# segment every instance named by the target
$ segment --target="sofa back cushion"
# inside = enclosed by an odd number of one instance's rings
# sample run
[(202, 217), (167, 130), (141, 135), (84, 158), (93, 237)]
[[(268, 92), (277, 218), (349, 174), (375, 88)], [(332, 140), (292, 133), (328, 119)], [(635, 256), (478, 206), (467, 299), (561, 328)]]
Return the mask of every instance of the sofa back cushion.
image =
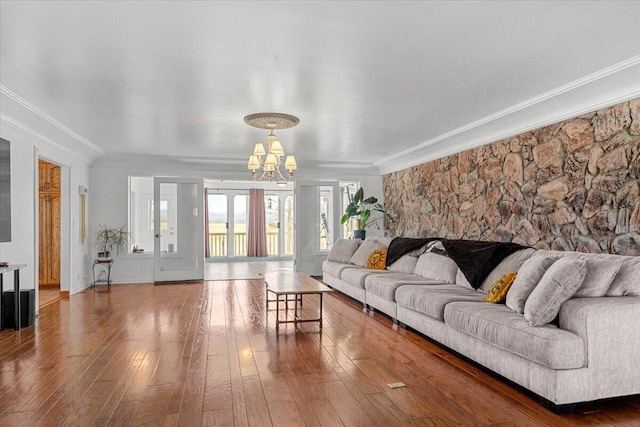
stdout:
[(558, 260), (558, 256), (554, 256), (544, 253), (547, 251), (539, 251), (523, 263), (506, 297), (506, 305), (515, 312), (520, 314), (524, 313), (525, 302), (533, 290), (540, 281), (548, 269), (554, 262)]
[(372, 253), (376, 250), (381, 249), (387, 249), (384, 245), (375, 240), (364, 240), (359, 246), (355, 252), (352, 256), (350, 260), (351, 263), (362, 267), (366, 267), (367, 261)]
[(390, 244), (391, 240), (393, 240), (393, 238), (392, 237), (382, 236), (371, 236), (366, 239), (368, 240), (372, 240), (384, 245), (385, 248), (388, 248)]
[(622, 263), (619, 271), (605, 294), (607, 296), (640, 296), (640, 257), (626, 257), (622, 257)]
[(480, 291), (487, 293), (495, 283), (497, 281), (506, 274), (513, 272), (518, 272), (521, 267), (532, 255), (536, 253), (536, 250), (532, 248), (519, 250), (505, 257), (489, 274), (484, 280), (479, 288)]
[(622, 264), (622, 260), (617, 258), (611, 259), (594, 259), (586, 258), (586, 275), (583, 283), (573, 297), (600, 297), (604, 296), (618, 272)]
[(414, 274), (442, 283), (454, 284), (456, 281), (456, 276), (458, 268), (455, 262), (449, 258), (445, 256), (430, 252), (426, 252), (419, 257), (415, 267)]
[(564, 258), (557, 261), (551, 265), (526, 301), (524, 309), (524, 316), (531, 326), (539, 326), (547, 324), (554, 320), (558, 315), (561, 305), (575, 294), (577, 290), (583, 283), (586, 273), (586, 262), (580, 259)]
[(329, 253), (328, 258), (329, 261), (348, 264), (351, 263), (351, 259), (354, 254), (361, 244), (363, 240), (357, 239), (338, 239), (334, 244)]
[[(637, 279), (640, 277), (640, 257), (634, 256), (626, 256), (614, 254), (590, 253), (586, 253), (571, 251), (550, 251), (544, 251), (544, 252), (561, 258), (567, 257), (571, 258), (582, 259), (586, 261), (595, 260), (604, 260), (609, 263), (613, 263), (622, 262), (619, 271), (614, 275), (613, 280), (610, 284), (604, 295), (609, 296), (640, 296), (640, 280)], [(603, 281), (594, 277), (589, 271), (585, 280), (585, 287), (590, 288), (593, 286), (599, 287), (597, 285)], [(605, 280), (609, 277), (606, 273)], [(592, 279), (595, 283), (590, 283)], [(597, 293), (601, 293), (600, 289)]]
[(418, 258), (407, 254), (402, 256), (398, 260), (387, 266), (387, 270), (400, 273), (413, 274), (417, 264)]
[(470, 289), (475, 290), (470, 283), (462, 271), (458, 267), (456, 274), (456, 281), (455, 283), (460, 286)]

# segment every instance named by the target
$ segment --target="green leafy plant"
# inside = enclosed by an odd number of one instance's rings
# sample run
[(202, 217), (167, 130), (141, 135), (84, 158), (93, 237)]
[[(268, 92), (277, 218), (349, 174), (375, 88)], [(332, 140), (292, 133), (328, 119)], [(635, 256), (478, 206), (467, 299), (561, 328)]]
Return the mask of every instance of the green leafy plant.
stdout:
[[(385, 210), (384, 206), (373, 196), (366, 198), (364, 196), (364, 191), (361, 186), (356, 192), (352, 200), (345, 209), (345, 212), (341, 220), (343, 225), (352, 218), (355, 220), (357, 230), (364, 230), (368, 227), (376, 223), (381, 219), (386, 219), (392, 222), (395, 222), (395, 218)], [(374, 215), (377, 211), (380, 215)]]
[(126, 230), (125, 226), (114, 228), (110, 228), (104, 225), (100, 225), (96, 235), (95, 243), (98, 248), (99, 254), (102, 254), (108, 257), (110, 252), (115, 249), (117, 254), (128, 249), (128, 248), (132, 233)]

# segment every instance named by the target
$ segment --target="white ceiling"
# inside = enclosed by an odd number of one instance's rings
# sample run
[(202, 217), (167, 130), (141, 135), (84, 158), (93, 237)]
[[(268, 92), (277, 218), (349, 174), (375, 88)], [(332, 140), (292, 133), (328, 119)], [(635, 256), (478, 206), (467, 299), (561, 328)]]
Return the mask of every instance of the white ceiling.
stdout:
[(48, 139), (71, 138), (89, 152), (111, 156), (152, 155), (243, 165), (254, 143), (265, 139), (266, 131), (252, 128), (242, 122), (246, 114), (272, 110), (299, 116), (300, 126), (277, 132), (287, 152), (295, 154), (301, 167), (317, 164), (390, 171), (604, 105), (640, 95), (640, 2), (184, 2), (34, 2), (1, 1), (0, 6), (0, 76), (2, 124), (19, 124)]

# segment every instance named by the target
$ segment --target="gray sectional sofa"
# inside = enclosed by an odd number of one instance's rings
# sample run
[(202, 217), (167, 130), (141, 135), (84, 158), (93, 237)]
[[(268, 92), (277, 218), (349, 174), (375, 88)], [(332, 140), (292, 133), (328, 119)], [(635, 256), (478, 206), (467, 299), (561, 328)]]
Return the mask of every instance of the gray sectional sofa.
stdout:
[[(475, 290), (456, 263), (444, 253), (430, 250), (406, 254), (383, 270), (366, 269), (366, 255), (374, 248), (388, 247), (391, 238), (374, 238), (363, 241), (342, 239), (336, 243), (323, 267), (323, 281), (329, 286), (363, 303), (363, 309), (372, 315), (377, 310), (391, 317), (395, 324), (410, 327), (538, 395), (543, 403), (560, 412), (572, 410), (576, 403), (640, 393), (640, 257), (537, 250), (530, 248), (519, 250), (504, 258), (483, 280)], [(519, 272), (503, 304), (485, 302), (486, 294), (496, 280), (510, 272)], [(541, 306), (548, 319), (541, 319), (538, 312)]]

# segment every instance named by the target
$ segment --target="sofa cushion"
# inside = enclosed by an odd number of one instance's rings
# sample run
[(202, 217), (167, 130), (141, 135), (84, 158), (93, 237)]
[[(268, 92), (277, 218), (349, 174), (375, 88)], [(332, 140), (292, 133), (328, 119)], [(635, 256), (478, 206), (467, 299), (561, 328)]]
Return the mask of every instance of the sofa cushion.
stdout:
[(335, 262), (348, 264), (351, 263), (351, 258), (356, 251), (360, 245), (362, 241), (359, 239), (338, 239), (334, 244), (329, 253), (327, 260)]
[(489, 290), (485, 299), (486, 302), (497, 303), (505, 303), (507, 293), (512, 285), (514, 280), (518, 273), (516, 272), (512, 272), (506, 274), (496, 281), (493, 286)]
[(429, 285), (438, 284), (438, 283), (412, 274), (394, 273), (389, 273), (385, 274), (376, 274), (368, 275), (365, 279), (365, 288), (367, 292), (370, 292), (389, 301), (396, 301), (395, 297), (396, 289), (401, 286), (406, 284)]
[(367, 260), (372, 253), (376, 250), (385, 248), (385, 246), (377, 241), (373, 240), (366, 240), (362, 242), (353, 255), (350, 260), (351, 263), (357, 265), (361, 267), (366, 267)]
[(604, 296), (619, 270), (622, 264), (622, 259), (586, 259), (586, 273), (584, 281), (574, 295), (574, 297), (600, 297)]
[(431, 280), (454, 284), (456, 280), (456, 275), (458, 268), (454, 261), (445, 256), (430, 252), (427, 252), (419, 257), (414, 270), (413, 274), (415, 274)]
[(530, 326), (523, 316), (514, 312), (506, 306), (486, 303), (464, 302), (452, 302), (445, 307), (444, 316), (445, 323), (452, 328), (547, 367), (553, 369), (571, 369), (580, 368), (585, 365), (585, 353), (583, 340), (577, 335), (553, 325), (546, 325), (538, 327)]
[(341, 278), (342, 272), (346, 269), (354, 269), (358, 270), (359, 268), (351, 264), (347, 264), (330, 261), (324, 261), (322, 266), (323, 274), (327, 274), (337, 278)]
[(344, 281), (350, 284), (364, 289), (365, 279), (368, 276), (372, 274), (387, 274), (388, 272), (384, 270), (377, 270), (357, 268), (349, 268), (342, 270), (340, 278)]
[(424, 314), (441, 321), (444, 319), (444, 311), (447, 304), (457, 301), (471, 301), (482, 302), (485, 296), (472, 289), (467, 289), (454, 284), (442, 284), (440, 285), (408, 285), (400, 286), (396, 292), (396, 300), (399, 305)]
[(537, 251), (532, 248), (527, 248), (525, 249), (519, 250), (507, 256), (489, 273), (480, 286), (479, 290), (486, 293), (493, 286), (495, 282), (508, 273), (514, 272), (518, 272), (522, 265)]
[(586, 272), (586, 262), (580, 259), (564, 258), (552, 264), (526, 301), (524, 309), (524, 316), (532, 327), (546, 324), (552, 321), (558, 315), (561, 305), (567, 300), (572, 297), (583, 282)]
[(393, 263), (387, 266), (388, 270), (393, 272), (409, 274), (413, 274), (418, 260), (418, 258), (410, 255), (404, 255)]
[(640, 257), (626, 257), (622, 257), (622, 262), (621, 267), (606, 293), (607, 296), (640, 296)]
[(535, 287), (539, 282), (548, 269), (558, 258), (558, 256), (546, 254), (545, 251), (539, 251), (523, 263), (516, 278), (509, 291), (506, 298), (506, 305), (515, 312), (520, 314), (524, 313), (525, 302)]

